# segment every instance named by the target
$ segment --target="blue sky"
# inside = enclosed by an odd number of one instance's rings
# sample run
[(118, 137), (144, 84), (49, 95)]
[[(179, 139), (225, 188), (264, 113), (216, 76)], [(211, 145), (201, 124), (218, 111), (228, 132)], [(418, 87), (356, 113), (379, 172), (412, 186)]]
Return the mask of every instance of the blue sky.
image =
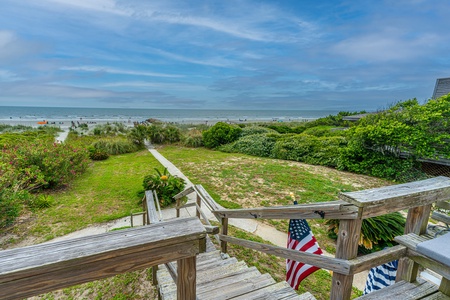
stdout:
[(0, 0), (0, 106), (122, 107), (133, 108), (251, 109), (371, 110), (383, 109), (395, 102), (415, 97), (422, 102), (431, 97), (437, 78), (450, 77), (450, 4), (449, 0), (311, 1), (299, 0), (271, 1), (223, 0), (217, 1), (119, 0)]

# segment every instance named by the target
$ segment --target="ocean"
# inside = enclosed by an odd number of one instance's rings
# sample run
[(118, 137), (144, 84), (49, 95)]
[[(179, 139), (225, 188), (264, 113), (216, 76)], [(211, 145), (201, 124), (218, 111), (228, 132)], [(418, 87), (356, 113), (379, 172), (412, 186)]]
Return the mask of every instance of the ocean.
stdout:
[(165, 122), (186, 123), (214, 123), (220, 121), (238, 122), (247, 121), (277, 121), (281, 122), (288, 121), (302, 121), (320, 118), (332, 114), (338, 113), (338, 111), (324, 110), (240, 110), (184, 109), (141, 109), (119, 108), (79, 108), (57, 107), (30, 107), (0, 106), (0, 123), (19, 124), (34, 124), (38, 121), (56, 122), (56, 124), (63, 122), (77, 121), (92, 122), (139, 122), (150, 118), (157, 119)]

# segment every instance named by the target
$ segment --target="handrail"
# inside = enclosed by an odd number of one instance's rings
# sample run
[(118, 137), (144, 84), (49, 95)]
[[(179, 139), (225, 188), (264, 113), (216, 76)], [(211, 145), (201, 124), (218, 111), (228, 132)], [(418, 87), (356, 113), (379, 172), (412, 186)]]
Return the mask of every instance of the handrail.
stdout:
[[(330, 202), (284, 206), (241, 209), (219, 209), (206, 191), (200, 186), (196, 186), (192, 189), (202, 191), (202, 201), (206, 198), (211, 210), (221, 223), (221, 232), (220, 236), (222, 252), (226, 253), (228, 242), (277, 256), (296, 260), (330, 270), (334, 271), (330, 299), (350, 299), (353, 276), (356, 273), (393, 260), (402, 258), (399, 265), (398, 278), (411, 281), (417, 276), (417, 267), (405, 260), (406, 250), (405, 246), (398, 246), (360, 257), (357, 257), (357, 248), (363, 219), (405, 209), (409, 209), (405, 230), (405, 233), (413, 232), (423, 233), (430, 213), (431, 203), (445, 201), (450, 198), (450, 178), (441, 176), (436, 178), (399, 185), (361, 191), (357, 192), (340, 193), (340, 200)], [(335, 258), (324, 257), (317, 255), (299, 252), (275, 246), (258, 243), (228, 236), (228, 218), (261, 219), (296, 219), (300, 218), (309, 219), (340, 219), (340, 224)]]
[(179, 299), (195, 299), (196, 288), (195, 284), (196, 272), (195, 267), (196, 255), (206, 250), (206, 234), (202, 224), (197, 218), (183, 218), (141, 227), (127, 229), (62, 241), (40, 244), (31, 246), (0, 251), (0, 299), (21, 299), (70, 286), (145, 268), (164, 263), (178, 260), (177, 293)]
[(233, 209), (221, 209), (213, 211), (217, 218), (232, 218), (255, 219), (300, 219), (298, 218), (307, 219), (358, 219), (358, 208), (355, 206), (341, 200), (336, 200), (336, 201), (307, 204), (303, 204), (283, 206), (261, 207), (255, 208)]

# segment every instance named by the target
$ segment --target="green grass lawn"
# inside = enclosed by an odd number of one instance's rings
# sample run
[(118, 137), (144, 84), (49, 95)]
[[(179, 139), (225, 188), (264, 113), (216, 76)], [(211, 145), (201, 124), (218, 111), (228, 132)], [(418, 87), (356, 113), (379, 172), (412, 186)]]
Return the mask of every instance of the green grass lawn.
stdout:
[[(130, 215), (130, 211), (142, 211), (141, 199), (137, 196), (137, 192), (142, 189), (142, 182), (145, 175), (153, 173), (155, 167), (161, 168), (159, 162), (146, 150), (134, 153), (112, 156), (106, 160), (93, 162), (86, 172), (75, 180), (68, 186), (58, 191), (51, 192), (47, 195), (53, 199), (52, 207), (38, 211), (34, 216), (32, 220), (26, 223), (26, 233), (37, 237), (39, 241), (48, 240), (83, 228), (89, 225), (113, 220)], [(23, 226), (18, 226), (15, 230), (24, 232)]]

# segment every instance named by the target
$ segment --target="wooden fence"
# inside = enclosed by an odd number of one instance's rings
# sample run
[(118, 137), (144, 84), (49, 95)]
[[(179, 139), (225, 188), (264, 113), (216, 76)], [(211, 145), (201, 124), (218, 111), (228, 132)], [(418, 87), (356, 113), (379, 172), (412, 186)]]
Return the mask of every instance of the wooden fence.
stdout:
[(197, 218), (183, 218), (142, 227), (127, 229), (63, 241), (41, 244), (20, 248), (0, 251), (0, 299), (21, 299), (74, 285), (112, 276), (118, 274), (145, 268), (177, 260), (178, 266), (177, 273), (177, 291), (178, 299), (196, 300), (196, 255), (205, 251), (206, 245), (206, 234), (202, 224)]

